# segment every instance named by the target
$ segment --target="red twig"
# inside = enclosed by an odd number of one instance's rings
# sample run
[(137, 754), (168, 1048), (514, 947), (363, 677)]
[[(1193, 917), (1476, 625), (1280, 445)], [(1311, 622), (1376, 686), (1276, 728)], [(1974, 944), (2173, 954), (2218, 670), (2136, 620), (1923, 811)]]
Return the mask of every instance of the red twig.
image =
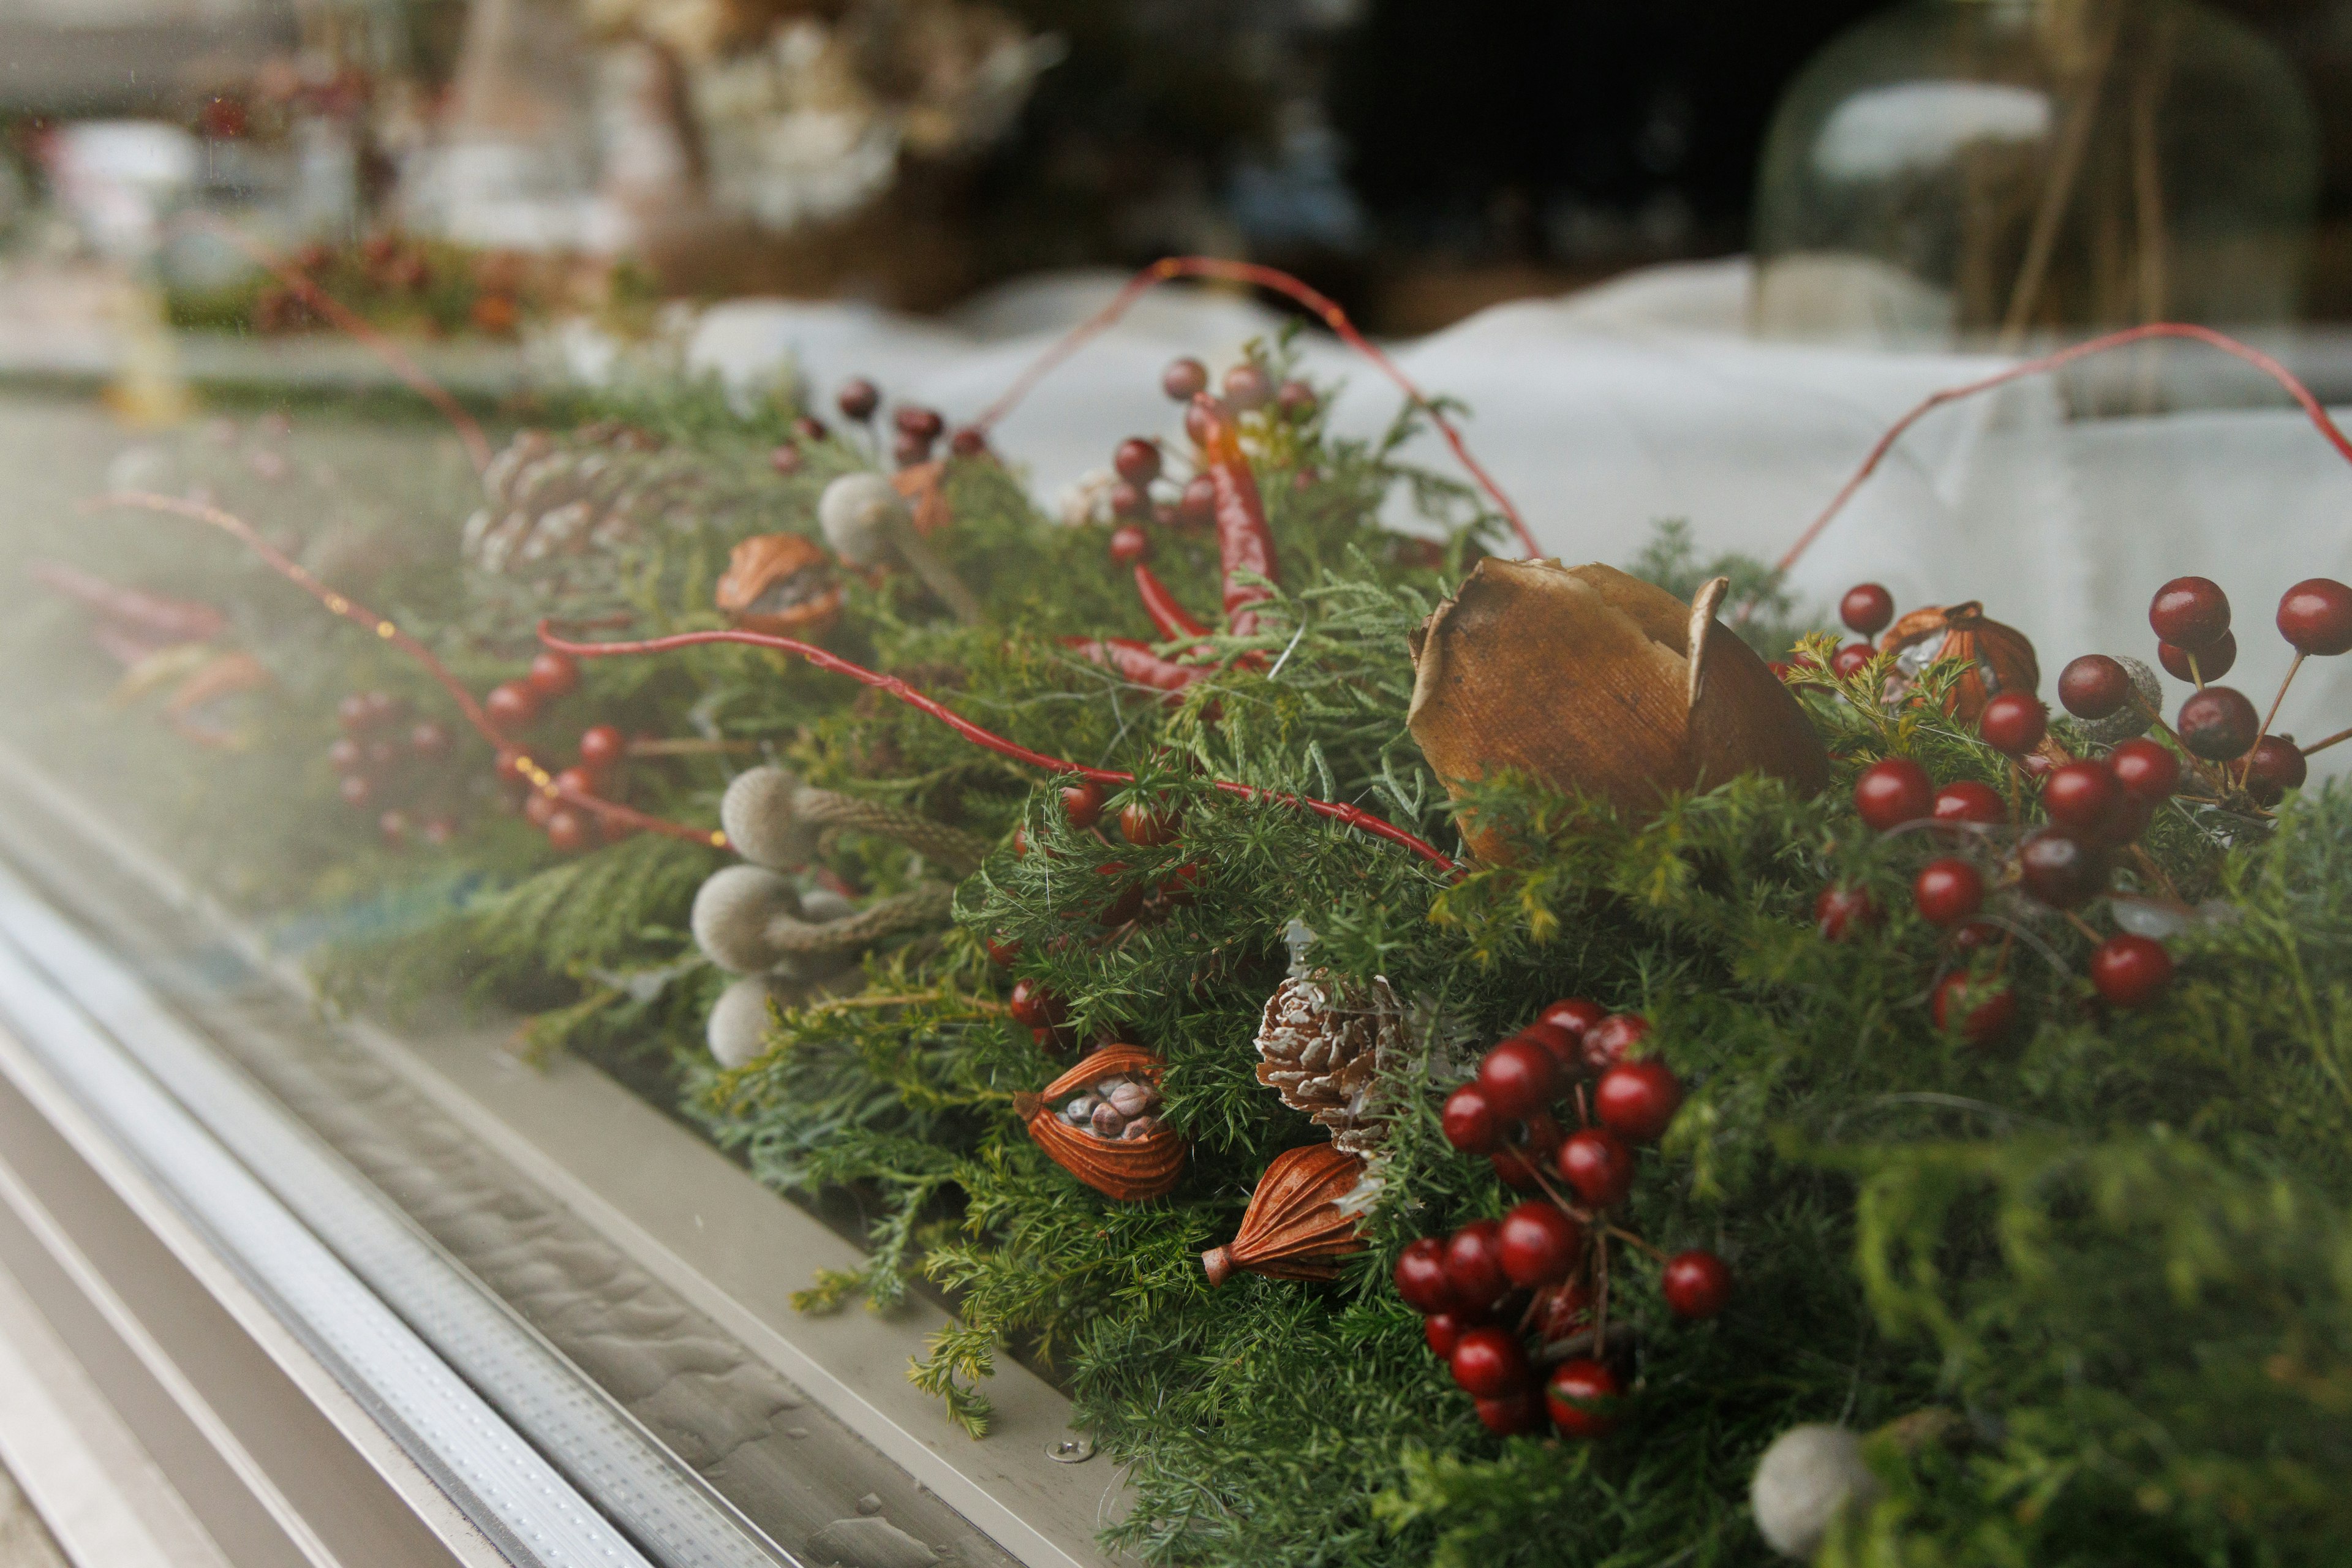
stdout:
[(1456, 427), (1388, 356), (1363, 336), (1336, 302), (1289, 274), (1258, 264), (1196, 256), (1162, 258), (1133, 278), (1106, 307), (1048, 349), (972, 425), (984, 432), (999, 421), (1054, 369), (1121, 318), (1141, 295), (1161, 283), (1179, 278), (1205, 278), (1252, 284), (1281, 293), (1308, 309), (1343, 342), (1368, 360), (1432, 421), (1455, 457), (1509, 523), (1530, 559), (1541, 554), (1540, 547), (1514, 503), (1470, 451)]
[(228, 240), (312, 310), (367, 348), (412, 389), (439, 411), (465, 446), (478, 473), (486, 468), (493, 456), (488, 439), (480, 426), (455, 397), (423, 370), (401, 345), (320, 289), (307, 274), (237, 227), (213, 214), (191, 214), (186, 220), (200, 223)]
[[(709, 644), (736, 643), (792, 654), (825, 671), (843, 675), (887, 694), (940, 721), (969, 742), (1004, 757), (1057, 773), (1073, 774), (1102, 784), (1125, 784), (1136, 781), (1131, 773), (1089, 767), (1031, 750), (973, 723), (900, 679), (857, 665), (813, 644), (772, 635), (740, 630), (698, 631), (646, 639), (604, 643), (579, 642), (559, 637), (542, 622), (539, 635), (543, 645), (573, 657), (585, 658), (650, 654)], [(1443, 870), (1455, 870), (1455, 862), (1433, 847), (1378, 816), (1347, 805), (1262, 789), (1231, 781), (1216, 780), (1213, 786), (1223, 793), (1250, 801), (1264, 800), (1296, 806), (1400, 846)]]
[(330, 586), (267, 542), (245, 521), (215, 506), (147, 492), (127, 491), (97, 496), (80, 503), (85, 512), (116, 505), (194, 519), (227, 532), (275, 570), (317, 599), (330, 613), (365, 627), (419, 663), (455, 701), (468, 724), (515, 766), (515, 771), (541, 791), (636, 829), (724, 847), (724, 835), (673, 822), (562, 786), (520, 747), (501, 733), (461, 680), (426, 647), (374, 611)]
[(2312, 424), (2347, 461), (2352, 461), (2352, 439), (2337, 426), (2314, 394), (2279, 362), (2247, 344), (2212, 329), (2186, 323), (2157, 322), (2110, 333), (2014, 365), (1977, 381), (1936, 392), (1902, 416), (1879, 438), (1854, 474), (1777, 563), (1778, 572), (1788, 572), (1873, 474), (1903, 434), (1935, 408), (2031, 375), (2051, 372), (2102, 353), (2154, 339), (2178, 339), (2203, 343), (2233, 356), (2270, 376), (2287, 391)]

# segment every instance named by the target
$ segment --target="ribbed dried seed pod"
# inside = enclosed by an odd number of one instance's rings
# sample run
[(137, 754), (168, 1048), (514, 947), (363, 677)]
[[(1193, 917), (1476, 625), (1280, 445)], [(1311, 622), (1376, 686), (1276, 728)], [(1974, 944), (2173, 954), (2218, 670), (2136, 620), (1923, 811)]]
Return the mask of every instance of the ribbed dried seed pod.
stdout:
[(1319, 969), (1307, 975), (1284, 980), (1265, 1005), (1254, 1045), (1263, 1059), (1256, 1069), (1257, 1081), (1276, 1089), (1286, 1105), (1304, 1112), (1331, 1133), (1335, 1146), (1354, 1153), (1371, 1153), (1386, 1130), (1386, 1119), (1374, 1100), (1378, 1068), (1400, 1058), (1405, 1042), (1403, 1005), (1382, 977), (1360, 992)]
[[(1015, 1112), (1025, 1119), (1030, 1133), (1053, 1159), (1090, 1187), (1119, 1201), (1139, 1201), (1166, 1194), (1181, 1178), (1189, 1149), (1181, 1136), (1152, 1116), (1162, 1064), (1148, 1051), (1129, 1044), (1111, 1044), (1091, 1053), (1037, 1093), (1014, 1096)], [(1083, 1130), (1057, 1113), (1055, 1103), (1075, 1094), (1082, 1100), (1094, 1098), (1089, 1092), (1111, 1079), (1124, 1087), (1149, 1086), (1149, 1091), (1135, 1098), (1132, 1116), (1107, 1105), (1119, 1125), (1115, 1132)]]
[[(1743, 773), (1762, 771), (1811, 794), (1828, 783), (1828, 756), (1800, 704), (1753, 650), (1714, 618), (1728, 581), (1716, 578), (1687, 606), (1664, 590), (1598, 563), (1569, 569), (1553, 561), (1513, 563), (1487, 557), (1412, 637), (1416, 679), (1408, 723), (1433, 768), (1454, 794), (1502, 770), (1516, 770), (1559, 788), (1603, 798), (1634, 818), (1650, 816), (1672, 792), (1710, 788)], [(1465, 822), (1465, 837), (1475, 854), (1493, 860), (1506, 848), (1499, 835)]]
[(1365, 1181), (1366, 1160), (1326, 1143), (1295, 1148), (1276, 1156), (1261, 1177), (1234, 1240), (1203, 1254), (1202, 1264), (1212, 1287), (1223, 1285), (1236, 1267), (1276, 1279), (1322, 1280), (1336, 1277), (1339, 1258), (1364, 1246), (1357, 1231), (1360, 1210), (1353, 1201)]
[(1920, 609), (1899, 618), (1881, 638), (1880, 651), (1896, 653), (1895, 670), (1889, 678), (1886, 695), (1890, 700), (1901, 698), (1928, 664), (1948, 660), (1962, 660), (1969, 667), (1954, 688), (1951, 709), (1961, 721), (1973, 723), (1991, 697), (2004, 691), (2035, 692), (2040, 679), (2033, 645), (2019, 631), (1984, 617), (1980, 602), (1969, 601), (1959, 605)]
[(727, 570), (714, 589), (714, 605), (739, 628), (811, 641), (822, 638), (839, 620), (844, 595), (826, 552), (811, 540), (793, 533), (765, 533), (746, 538), (734, 546)]

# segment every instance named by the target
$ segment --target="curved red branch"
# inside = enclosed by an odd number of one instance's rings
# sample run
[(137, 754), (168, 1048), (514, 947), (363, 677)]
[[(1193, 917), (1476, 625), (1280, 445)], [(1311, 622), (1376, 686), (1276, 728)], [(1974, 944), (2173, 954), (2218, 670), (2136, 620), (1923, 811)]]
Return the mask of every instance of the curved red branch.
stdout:
[[(812, 644), (772, 635), (734, 629), (690, 632), (647, 639), (603, 643), (581, 642), (559, 637), (542, 621), (539, 633), (543, 645), (578, 658), (652, 654), (709, 644), (736, 643), (796, 655), (817, 668), (846, 677), (888, 695), (942, 723), (967, 741), (1000, 755), (1056, 773), (1073, 774), (1103, 784), (1124, 784), (1136, 781), (1132, 773), (1090, 767), (1034, 751), (977, 725), (898, 678), (867, 668)], [(1265, 800), (1298, 807), (1400, 846), (1444, 871), (1456, 870), (1456, 863), (1433, 846), (1372, 814), (1342, 804), (1268, 790), (1224, 780), (1213, 781), (1218, 791), (1246, 800)]]
[(2213, 329), (2185, 323), (2157, 322), (2110, 333), (2011, 366), (1982, 379), (1936, 392), (1906, 413), (1877, 440), (1860, 467), (1777, 563), (1778, 572), (1788, 572), (1876, 470), (1902, 435), (1936, 408), (2029, 376), (2058, 370), (2074, 362), (2140, 342), (2159, 339), (2183, 340), (2207, 344), (2253, 366), (2284, 387), (2313, 425), (2341, 456), (2352, 462), (2352, 439), (2337, 426), (2315, 395), (2281, 363), (2258, 350)]
[(1454, 454), (1507, 520), (1531, 560), (1543, 552), (1515, 504), (1472, 453), (1456, 427), (1386, 354), (1364, 337), (1337, 303), (1290, 274), (1258, 264), (1197, 256), (1166, 258), (1138, 274), (1097, 314), (1072, 330), (1025, 369), (1003, 395), (971, 423), (984, 432), (1000, 420), (1059, 364), (1120, 319), (1146, 291), (1176, 278), (1202, 278), (1252, 284), (1279, 292), (1307, 309), (1347, 345), (1370, 363), (1432, 421)]

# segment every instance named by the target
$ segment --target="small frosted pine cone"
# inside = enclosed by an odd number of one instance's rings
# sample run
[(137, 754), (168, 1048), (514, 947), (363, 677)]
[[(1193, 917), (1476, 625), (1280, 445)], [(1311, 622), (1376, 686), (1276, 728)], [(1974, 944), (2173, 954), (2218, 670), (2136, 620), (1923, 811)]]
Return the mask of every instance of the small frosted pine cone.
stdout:
[(1266, 1004), (1255, 1044), (1263, 1060), (1255, 1070), (1259, 1081), (1276, 1089), (1286, 1105), (1304, 1112), (1330, 1133), (1335, 1145), (1346, 1152), (1368, 1154), (1378, 1149), (1388, 1122), (1378, 1095), (1378, 1069), (1400, 1058), (1405, 1044), (1405, 1009), (1385, 979), (1375, 978), (1367, 988), (1351, 985), (1322, 969), (1284, 981)]

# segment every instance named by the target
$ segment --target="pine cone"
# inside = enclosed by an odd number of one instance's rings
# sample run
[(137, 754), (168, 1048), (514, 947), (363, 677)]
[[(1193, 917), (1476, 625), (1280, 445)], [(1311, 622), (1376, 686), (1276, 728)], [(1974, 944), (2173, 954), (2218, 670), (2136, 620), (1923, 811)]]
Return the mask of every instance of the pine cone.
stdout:
[(1405, 1043), (1404, 1007), (1383, 978), (1359, 991), (1320, 970), (1284, 981), (1266, 1004), (1255, 1046), (1264, 1059), (1255, 1070), (1260, 1082), (1276, 1088), (1286, 1104), (1304, 1112), (1330, 1132), (1335, 1146), (1350, 1152), (1371, 1153), (1385, 1132), (1386, 1120), (1376, 1096), (1378, 1069), (1400, 1057)]
[(465, 524), (460, 548), (468, 563), (492, 575), (527, 580), (553, 593), (568, 591), (585, 557), (604, 555), (643, 541), (658, 527), (674, 528), (693, 520), (709, 502), (708, 479), (689, 455), (665, 447), (657, 439), (631, 426), (604, 421), (560, 437), (540, 430), (524, 430), (495, 457), (483, 474), (486, 505)]

